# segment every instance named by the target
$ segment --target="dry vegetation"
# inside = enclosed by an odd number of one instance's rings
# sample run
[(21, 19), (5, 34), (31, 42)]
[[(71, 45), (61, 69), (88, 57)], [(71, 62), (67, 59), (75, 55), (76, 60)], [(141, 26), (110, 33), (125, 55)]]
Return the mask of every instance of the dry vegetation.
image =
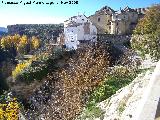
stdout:
[[(102, 44), (98, 44), (91, 46), (87, 46), (77, 51), (73, 51), (75, 52), (73, 56), (67, 62), (64, 68), (59, 70), (58, 72), (55, 72), (48, 74), (47, 81), (47, 86), (45, 86), (45, 90), (43, 90), (41, 95), (43, 97), (41, 101), (36, 99), (37, 100), (36, 104), (39, 104), (38, 107), (32, 108), (33, 110), (30, 109), (27, 113), (31, 115), (31, 119), (38, 118), (42, 118), (46, 119), (63, 120), (68, 120), (75, 119), (78, 114), (82, 111), (82, 109), (88, 100), (90, 94), (97, 86), (101, 84), (104, 79), (105, 75), (106, 75), (107, 69), (110, 63), (110, 56), (108, 52), (109, 46), (105, 43), (100, 43)], [(45, 100), (46, 102), (42, 102), (44, 101), (44, 97), (48, 95), (49, 99)], [(46, 87), (49, 92), (45, 93), (43, 93), (46, 89)], [(34, 100), (38, 95), (39, 93), (34, 96)]]
[(108, 65), (109, 65), (109, 55), (106, 50), (107, 50), (107, 46), (105, 45), (96, 45), (94, 48), (90, 47), (91, 48), (86, 48), (86, 51), (81, 53), (80, 54), (78, 60), (74, 59), (72, 59), (70, 63), (69, 68), (65, 69), (63, 69), (60, 75), (61, 79), (63, 79), (63, 87), (64, 101), (63, 103), (65, 108), (64, 111), (64, 115), (66, 119), (68, 119), (73, 118), (76, 114), (80, 112), (84, 104), (87, 100), (89, 96), (88, 95), (92, 90), (104, 80), (104, 77), (106, 73)]

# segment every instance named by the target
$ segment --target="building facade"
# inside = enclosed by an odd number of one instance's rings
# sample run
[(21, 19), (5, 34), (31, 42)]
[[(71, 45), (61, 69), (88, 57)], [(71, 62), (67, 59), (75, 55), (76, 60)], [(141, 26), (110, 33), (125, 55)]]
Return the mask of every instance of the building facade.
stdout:
[(95, 42), (97, 39), (97, 29), (88, 18), (84, 15), (77, 15), (79, 16), (74, 16), (64, 22), (64, 45), (65, 45), (67, 49), (77, 49), (78, 45), (82, 43), (91, 42)]
[(125, 8), (125, 9), (118, 11), (113, 14), (112, 13), (111, 27), (110, 34), (128, 34), (132, 33), (132, 32), (135, 28), (138, 22), (138, 14), (136, 10), (135, 12), (135, 10), (128, 7)]
[(120, 11), (115, 11), (109, 7), (107, 6), (104, 7), (98, 11), (96, 11), (94, 15), (89, 16), (89, 18), (98, 29), (98, 33), (101, 34), (116, 34), (120, 35), (127, 34), (131, 34), (132, 32), (135, 28), (137, 24), (139, 19), (140, 19), (144, 16), (145, 12), (148, 8), (147, 9), (145, 8), (132, 9), (128, 7), (128, 6), (123, 9), (118, 10)]
[(105, 34), (110, 34), (111, 25), (112, 15), (113, 13), (114, 15), (115, 11), (109, 7), (107, 6), (104, 7), (98, 11), (96, 11), (94, 15), (89, 16), (89, 18), (91, 21), (97, 28), (99, 34), (103, 34), (107, 33)]

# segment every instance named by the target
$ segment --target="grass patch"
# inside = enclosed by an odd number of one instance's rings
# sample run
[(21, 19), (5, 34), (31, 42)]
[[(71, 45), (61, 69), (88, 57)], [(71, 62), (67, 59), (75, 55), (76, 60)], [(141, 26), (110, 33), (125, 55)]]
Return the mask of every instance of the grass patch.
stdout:
[(81, 115), (77, 120), (87, 120), (85, 119), (90, 120), (92, 120), (96, 118), (98, 118), (103, 119), (104, 117), (104, 111), (102, 110), (98, 107), (94, 105), (91, 106), (86, 108)]
[(125, 109), (126, 105), (126, 104), (127, 103), (123, 102), (119, 105), (118, 110), (120, 115)]

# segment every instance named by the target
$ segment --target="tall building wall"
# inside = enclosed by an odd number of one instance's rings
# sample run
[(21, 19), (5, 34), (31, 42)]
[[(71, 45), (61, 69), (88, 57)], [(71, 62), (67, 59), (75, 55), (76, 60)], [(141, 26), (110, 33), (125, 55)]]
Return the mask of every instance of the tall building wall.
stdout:
[(94, 14), (94, 15), (89, 16), (89, 18), (96, 27), (97, 27), (99, 35), (100, 34), (106, 34), (104, 33), (113, 34), (131, 34), (134, 29), (135, 29), (136, 25), (138, 22), (138, 20), (144, 16), (146, 9), (142, 8), (136, 9), (132, 9), (128, 7), (125, 8), (119, 11), (115, 11), (109, 7), (107, 7), (102, 9), (101, 9)]

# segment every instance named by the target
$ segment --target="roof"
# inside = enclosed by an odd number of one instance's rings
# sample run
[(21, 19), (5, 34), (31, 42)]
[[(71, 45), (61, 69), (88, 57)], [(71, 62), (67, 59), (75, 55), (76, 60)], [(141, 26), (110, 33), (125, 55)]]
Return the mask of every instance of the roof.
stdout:
[(137, 12), (135, 10), (130, 8), (130, 7), (127, 6), (121, 11), (125, 12), (129, 11), (130, 12)]
[(82, 15), (74, 16), (70, 17), (69, 19), (64, 21), (65, 22), (69, 21), (70, 19), (77, 18), (79, 16), (83, 16), (87, 18), (83, 13)]
[(101, 10), (96, 11), (96, 13), (111, 14), (116, 12), (111, 8), (107, 6), (105, 6), (100, 9)]
[(108, 10), (112, 12), (115, 12), (112, 8), (108, 6), (105, 6), (101, 8), (100, 11), (104, 10)]

